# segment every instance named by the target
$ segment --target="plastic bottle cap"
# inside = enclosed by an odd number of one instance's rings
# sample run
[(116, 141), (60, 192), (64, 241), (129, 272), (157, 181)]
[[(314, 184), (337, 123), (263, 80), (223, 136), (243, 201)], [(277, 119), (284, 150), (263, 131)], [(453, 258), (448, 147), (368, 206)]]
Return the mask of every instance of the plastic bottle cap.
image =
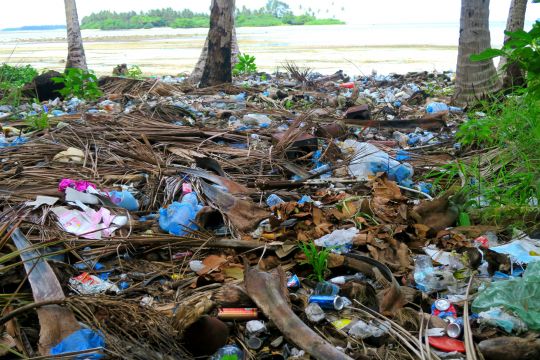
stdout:
[(450, 303), (448, 300), (443, 299), (439, 299), (435, 301), (435, 306), (438, 310), (443, 311), (445, 311), (449, 309), (451, 304)]
[(261, 348), (263, 343), (261, 339), (257, 337), (251, 337), (247, 339), (246, 343), (247, 347), (248, 347), (253, 350), (257, 350)]

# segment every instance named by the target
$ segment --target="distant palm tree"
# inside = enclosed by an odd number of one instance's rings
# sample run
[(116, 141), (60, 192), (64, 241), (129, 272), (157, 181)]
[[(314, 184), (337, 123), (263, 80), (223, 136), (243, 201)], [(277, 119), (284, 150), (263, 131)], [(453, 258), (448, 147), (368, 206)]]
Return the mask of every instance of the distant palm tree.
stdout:
[(469, 59), (471, 55), (480, 53), (491, 46), (489, 26), (489, 0), (462, 0), (461, 5), (460, 32), (456, 76), (456, 92), (454, 100), (458, 103), (463, 104), (483, 98), (501, 88), (494, 65), (493, 60), (489, 60), (478, 62), (473, 62)]
[(77, 68), (87, 70), (87, 64), (83, 44), (82, 38), (75, 0), (64, 0), (65, 4), (66, 20), (67, 30), (68, 52), (66, 68)]

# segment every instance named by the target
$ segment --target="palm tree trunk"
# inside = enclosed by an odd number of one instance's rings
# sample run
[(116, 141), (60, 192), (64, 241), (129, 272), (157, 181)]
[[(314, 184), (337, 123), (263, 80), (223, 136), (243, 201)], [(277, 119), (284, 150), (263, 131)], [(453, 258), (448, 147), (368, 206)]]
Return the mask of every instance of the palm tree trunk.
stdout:
[[(505, 69), (504, 67), (507, 63), (507, 58), (501, 56), (497, 71), (501, 73), (503, 85), (503, 88), (507, 89), (516, 86), (520, 86), (524, 84), (524, 74), (520, 67), (515, 63), (508, 64)], [(512, 0), (506, 26), (506, 31), (510, 32), (514, 32), (518, 30), (523, 30), (524, 28), (525, 17), (527, 5), (527, 0)], [(505, 43), (509, 40), (509, 36), (505, 35)]]
[[(195, 84), (200, 82), (206, 61), (208, 57), (208, 37), (207, 37), (200, 56), (196, 65), (189, 78), (189, 82)], [(238, 62), (238, 57), (240, 53), (237, 37), (236, 30), (233, 26), (232, 41), (231, 58), (231, 66), (234, 67)]]
[(76, 4), (75, 0), (64, 0), (65, 6), (67, 30), (68, 52), (66, 68), (77, 68), (87, 70), (87, 66), (80, 27), (77, 12)]
[(462, 105), (479, 100), (500, 89), (501, 85), (499, 80), (492, 60), (488, 60), (479, 62), (473, 62), (469, 59), (471, 55), (480, 53), (491, 46), (489, 26), (489, 0), (462, 0), (461, 6), (460, 32), (456, 76), (456, 87), (455, 102)]
[(231, 59), (232, 51), (232, 41), (234, 26), (234, 16), (235, 0), (212, 0), (212, 4), (210, 18), (210, 28), (207, 40), (207, 55), (199, 86), (204, 87), (232, 82), (232, 63)]

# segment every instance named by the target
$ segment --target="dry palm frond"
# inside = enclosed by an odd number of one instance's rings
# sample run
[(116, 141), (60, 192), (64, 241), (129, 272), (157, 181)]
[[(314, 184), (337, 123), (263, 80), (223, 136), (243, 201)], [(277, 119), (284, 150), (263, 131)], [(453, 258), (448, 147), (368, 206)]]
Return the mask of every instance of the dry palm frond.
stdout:
[(306, 133), (308, 128), (312, 125), (310, 119), (313, 112), (309, 111), (304, 113), (295, 120), (285, 132), (283, 136), (275, 146), (274, 157), (279, 158), (279, 157), (283, 158), (286, 152), (301, 135)]
[(123, 359), (169, 359), (188, 358), (188, 354), (181, 345), (181, 336), (173, 324), (172, 319), (162, 312), (149, 307), (142, 308), (138, 301), (105, 296), (93, 297), (78, 296), (66, 299), (67, 304), (80, 320), (89, 325), (103, 334), (109, 350), (115, 353), (122, 354)]
[[(399, 344), (403, 346), (408, 353), (415, 356), (415, 358), (422, 358), (426, 355), (428, 359), (440, 360), (439, 357), (427, 349), (420, 339), (415, 337), (397, 323), (381, 314), (378, 313), (366, 307), (355, 299), (354, 301), (360, 308), (352, 307), (347, 307), (350, 309), (361, 313), (377, 323), (381, 324), (390, 323), (389, 334), (396, 339)], [(420, 329), (422, 329), (421, 325)]]
[(179, 88), (174, 85), (165, 83), (155, 79), (145, 79), (147, 80), (107, 76), (100, 79), (100, 87), (105, 94), (120, 94), (135, 97), (140, 97), (145, 95), (168, 96), (183, 95)]
[(300, 82), (305, 86), (312, 86), (313, 83), (309, 78), (310, 75), (312, 71), (310, 68), (299, 69), (301, 68), (293, 61), (286, 61), (283, 65), (286, 70), (290, 75), (291, 77)]

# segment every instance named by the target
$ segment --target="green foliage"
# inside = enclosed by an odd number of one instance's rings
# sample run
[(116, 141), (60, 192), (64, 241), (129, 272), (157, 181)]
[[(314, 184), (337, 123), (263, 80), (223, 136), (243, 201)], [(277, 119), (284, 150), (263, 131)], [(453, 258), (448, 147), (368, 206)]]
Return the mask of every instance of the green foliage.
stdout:
[(257, 67), (255, 63), (256, 58), (253, 56), (243, 53), (245, 54), (239, 54), (238, 58), (238, 62), (233, 69), (233, 74), (236, 76), (242, 74), (251, 74), (256, 72), (257, 71)]
[[(103, 30), (126, 29), (138, 29), (160, 27), (185, 28), (209, 28), (209, 14), (195, 13), (189, 10), (176, 11), (171, 8), (165, 9), (153, 10), (138, 13), (133, 11), (120, 13), (105, 11), (92, 14), (83, 18), (81, 24), (81, 29), (99, 29)], [(287, 25), (325, 25), (344, 24), (340, 20), (332, 19), (316, 19), (315, 14), (294, 15), (286, 3), (275, 0), (268, 0), (264, 7), (254, 10), (244, 7), (236, 10), (235, 23), (236, 27), (257, 27)]]
[(93, 72), (75, 68), (70, 68), (60, 77), (51, 78), (56, 83), (60, 83), (64, 85), (64, 88), (59, 92), (65, 97), (73, 96), (82, 99), (91, 100), (95, 100), (100, 97), (102, 93), (98, 86), (98, 82), (96, 77)]
[(290, 99), (287, 99), (284, 104), (284, 106), (287, 110), (291, 110), (294, 106), (294, 102)]
[(12, 66), (4, 63), (0, 67), (0, 92), (2, 96), (0, 103), (18, 106), (22, 95), (22, 87), (26, 84), (31, 82), (38, 73), (31, 65), (21, 66)]
[[(451, 163), (428, 175), (433, 181), (434, 186), (440, 189), (448, 189), (457, 182), (463, 184), (461, 192), (465, 193), (469, 205), (479, 208), (482, 216), (489, 217), (491, 221), (498, 222), (517, 212), (528, 213), (539, 210), (535, 203), (540, 197), (540, 129), (540, 104), (525, 93), (518, 96), (514, 95), (501, 102), (492, 101), (481, 104), (485, 117), (469, 114), (470, 119), (459, 127), (456, 137), (464, 149), (475, 150), (474, 155), (462, 160)], [(515, 211), (505, 211), (501, 209), (518, 209)], [(461, 212), (466, 212), (468, 208), (462, 208)]]
[(28, 116), (25, 120), (26, 125), (31, 128), (37, 130), (43, 130), (49, 128), (50, 126), (48, 115), (45, 111), (41, 113), (33, 116)]
[(437, 97), (450, 96), (454, 95), (455, 90), (453, 86), (448, 86), (437, 81), (430, 81), (423, 87), (422, 88), (428, 96), (433, 97)]
[(12, 66), (4, 63), (0, 67), (0, 84), (7, 84), (17, 86), (19, 87), (31, 82), (34, 77), (38, 75), (38, 71), (30, 65), (22, 66)]
[(327, 267), (328, 257), (332, 249), (326, 248), (321, 249), (323, 250), (318, 250), (317, 246), (312, 242), (307, 243), (300, 243), (299, 247), (306, 256), (306, 260), (301, 264), (308, 264), (312, 266), (314, 274), (311, 275), (318, 281), (324, 281), (324, 277)]
[(345, 24), (345, 22), (337, 19), (332, 19), (328, 18), (330, 19), (313, 19), (308, 21), (303, 24), (305, 25), (341, 25)]
[(133, 66), (130, 66), (127, 72), (127, 75), (125, 75), (129, 78), (137, 79), (141, 79), (143, 74), (142, 71), (139, 66), (135, 65), (131, 65)]
[(175, 28), (208, 28), (209, 26), (209, 17), (207, 16), (196, 16), (198, 17), (188, 18), (178, 18), (173, 21), (170, 25), (170, 27)]
[(487, 49), (483, 52), (479, 54), (470, 56), (472, 61), (481, 61), (491, 59), (502, 55), (508, 59), (507, 65), (513, 63), (517, 63), (527, 74), (528, 95), (532, 96), (535, 100), (540, 100), (540, 21), (537, 21), (529, 32), (521, 30), (514, 32), (504, 32), (510, 38), (505, 43), (501, 49)]

